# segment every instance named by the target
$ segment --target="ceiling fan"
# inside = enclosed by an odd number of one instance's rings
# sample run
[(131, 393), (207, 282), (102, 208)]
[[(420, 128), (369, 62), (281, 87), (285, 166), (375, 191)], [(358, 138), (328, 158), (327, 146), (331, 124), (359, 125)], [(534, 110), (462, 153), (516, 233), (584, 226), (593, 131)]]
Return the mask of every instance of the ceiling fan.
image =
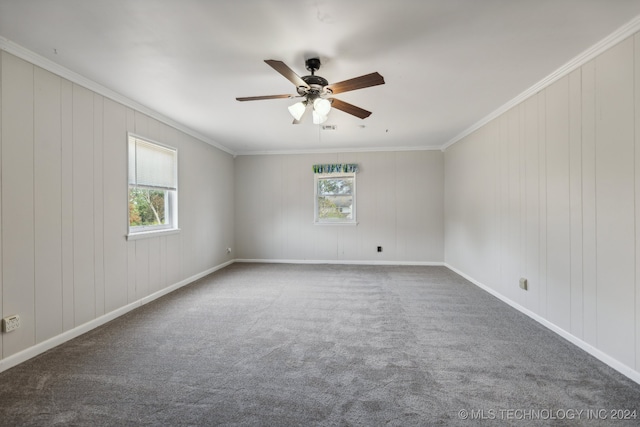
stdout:
[(289, 107), (289, 111), (294, 118), (293, 124), (300, 123), (303, 116), (308, 109), (312, 110), (314, 124), (320, 124), (325, 122), (332, 107), (362, 119), (366, 118), (371, 115), (371, 112), (333, 97), (331, 95), (369, 87), (384, 84), (384, 78), (376, 72), (336, 83), (331, 84), (324, 78), (314, 74), (320, 67), (321, 63), (319, 58), (310, 58), (305, 61), (306, 69), (312, 74), (300, 77), (294, 71), (281, 61), (275, 60), (265, 60), (266, 63), (296, 86), (297, 95), (273, 95), (246, 97), (237, 97), (237, 101), (247, 101), (290, 98), (303, 98), (303, 100)]

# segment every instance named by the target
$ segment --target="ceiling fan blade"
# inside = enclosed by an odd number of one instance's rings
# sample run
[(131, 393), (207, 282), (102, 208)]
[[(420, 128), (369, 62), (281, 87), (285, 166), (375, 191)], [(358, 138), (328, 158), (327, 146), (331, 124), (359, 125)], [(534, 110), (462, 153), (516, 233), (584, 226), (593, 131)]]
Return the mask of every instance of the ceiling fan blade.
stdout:
[(236, 100), (241, 101), (250, 101), (259, 100), (276, 99), (293, 98), (298, 97), (295, 95), (266, 95), (268, 96), (264, 96), (242, 97), (237, 97)]
[(302, 79), (302, 78), (295, 73), (292, 69), (287, 66), (284, 62), (276, 60), (265, 60), (264, 62), (271, 66), (274, 69), (290, 81), (297, 87), (310, 87)]
[(328, 85), (327, 88), (331, 90), (333, 94), (335, 94), (369, 87), (384, 84), (385, 82), (383, 76), (376, 72), (347, 80), (340, 82)]
[(371, 112), (358, 107), (335, 98), (332, 98), (332, 107), (362, 119), (369, 117), (372, 113)]

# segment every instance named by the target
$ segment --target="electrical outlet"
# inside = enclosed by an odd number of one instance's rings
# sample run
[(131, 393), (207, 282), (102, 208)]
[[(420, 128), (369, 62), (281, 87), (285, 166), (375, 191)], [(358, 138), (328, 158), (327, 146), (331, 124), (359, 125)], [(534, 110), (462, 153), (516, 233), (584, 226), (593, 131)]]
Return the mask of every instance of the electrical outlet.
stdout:
[(377, 252), (382, 252), (382, 246), (378, 246), (377, 248)]
[(227, 248), (227, 254), (229, 254), (233, 251), (232, 250), (229, 246), (229, 248)]
[(14, 316), (9, 316), (2, 319), (2, 328), (3, 332), (10, 332), (19, 328), (20, 326), (20, 319), (19, 315), (12, 315)]

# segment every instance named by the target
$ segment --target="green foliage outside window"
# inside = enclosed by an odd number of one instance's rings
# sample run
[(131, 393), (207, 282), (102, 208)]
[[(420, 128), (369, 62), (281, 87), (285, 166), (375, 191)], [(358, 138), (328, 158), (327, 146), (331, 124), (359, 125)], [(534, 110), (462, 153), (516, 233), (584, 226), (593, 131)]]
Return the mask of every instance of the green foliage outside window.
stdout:
[(321, 219), (351, 219), (351, 198), (349, 195), (349, 199), (330, 197), (318, 197), (318, 217)]
[(166, 196), (167, 192), (163, 190), (156, 190), (137, 187), (129, 187), (129, 222), (130, 226), (145, 226), (162, 225), (166, 224), (165, 214)]
[(348, 195), (352, 194), (352, 188), (353, 180), (349, 178), (324, 178), (318, 180), (318, 195)]

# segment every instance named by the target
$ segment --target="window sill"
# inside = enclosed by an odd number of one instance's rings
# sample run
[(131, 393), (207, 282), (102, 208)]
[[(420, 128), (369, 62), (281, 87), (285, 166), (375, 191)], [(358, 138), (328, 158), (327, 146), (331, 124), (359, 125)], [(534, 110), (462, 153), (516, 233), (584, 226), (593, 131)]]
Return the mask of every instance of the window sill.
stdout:
[(130, 241), (143, 239), (164, 236), (168, 235), (177, 234), (181, 231), (179, 228), (171, 229), (167, 229), (148, 231), (132, 233), (127, 235), (126, 236), (127, 241)]

